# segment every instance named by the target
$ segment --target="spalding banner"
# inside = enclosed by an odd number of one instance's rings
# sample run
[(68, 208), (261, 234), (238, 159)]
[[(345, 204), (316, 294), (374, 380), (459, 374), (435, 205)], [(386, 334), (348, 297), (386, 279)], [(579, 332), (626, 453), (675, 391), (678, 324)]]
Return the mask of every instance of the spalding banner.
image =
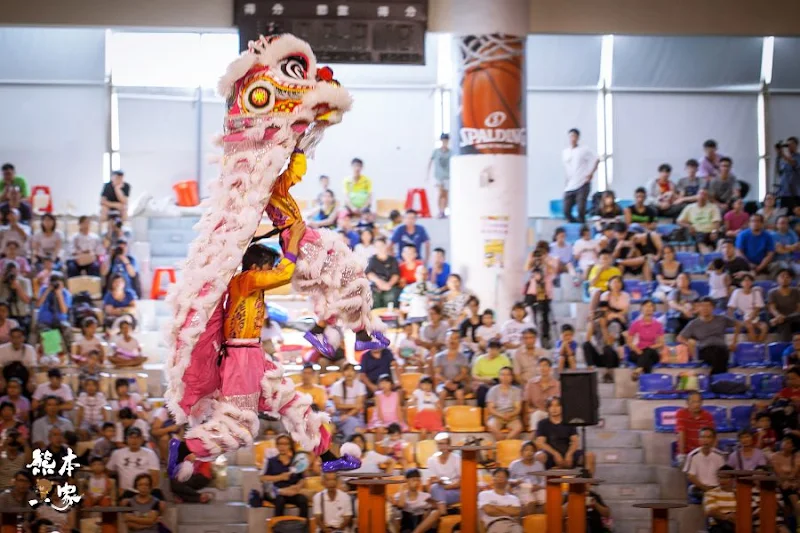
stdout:
[(524, 68), (523, 64), (524, 38), (497, 34), (474, 36), (461, 36), (456, 38), (459, 69), (457, 142), (454, 147), (458, 154), (525, 154), (526, 148)]

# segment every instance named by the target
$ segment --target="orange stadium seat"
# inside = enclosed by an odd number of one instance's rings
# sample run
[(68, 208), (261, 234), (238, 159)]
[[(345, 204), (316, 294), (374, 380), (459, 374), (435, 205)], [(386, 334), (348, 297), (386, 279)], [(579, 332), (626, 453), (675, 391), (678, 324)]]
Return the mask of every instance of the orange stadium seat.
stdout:
[(500, 467), (508, 468), (512, 461), (520, 458), (523, 441), (518, 439), (513, 439), (509, 440), (502, 440), (497, 442), (496, 445), (497, 462)]
[(482, 410), (480, 407), (468, 406), (449, 406), (444, 409), (445, 425), (449, 431), (467, 433), (484, 432), (485, 428), (482, 424)]

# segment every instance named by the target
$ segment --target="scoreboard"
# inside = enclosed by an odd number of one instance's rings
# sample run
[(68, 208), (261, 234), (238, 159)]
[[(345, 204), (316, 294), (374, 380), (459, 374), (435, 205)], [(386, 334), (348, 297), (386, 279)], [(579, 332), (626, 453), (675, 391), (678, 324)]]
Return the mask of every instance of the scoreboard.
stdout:
[(428, 0), (404, 1), (394, 0), (330, 1), (320, 0), (311, 2), (300, 0), (235, 0), (234, 5), (235, 12), (234, 21), (239, 30), (241, 50), (246, 49), (247, 43), (261, 35), (290, 33), (310, 43), (319, 62), (331, 63), (392, 64), (425, 64), (424, 39), (427, 26)]

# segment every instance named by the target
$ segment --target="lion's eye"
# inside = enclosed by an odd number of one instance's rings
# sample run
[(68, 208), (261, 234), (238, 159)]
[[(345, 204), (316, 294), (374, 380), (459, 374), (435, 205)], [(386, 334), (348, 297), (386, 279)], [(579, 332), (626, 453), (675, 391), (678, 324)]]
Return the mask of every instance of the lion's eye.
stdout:
[(279, 66), (282, 73), (286, 76), (292, 79), (303, 80), (307, 78), (308, 62), (303, 56), (291, 56), (281, 61)]

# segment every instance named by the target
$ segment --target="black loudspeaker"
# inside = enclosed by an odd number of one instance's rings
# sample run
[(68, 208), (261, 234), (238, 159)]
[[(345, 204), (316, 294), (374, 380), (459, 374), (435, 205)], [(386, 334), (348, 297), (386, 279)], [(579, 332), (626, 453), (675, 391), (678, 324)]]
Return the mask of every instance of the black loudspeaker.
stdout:
[(599, 405), (597, 371), (581, 370), (572, 370), (570, 371), (562, 371), (560, 375), (561, 399), (563, 412), (562, 416), (564, 424), (575, 426), (593, 426), (599, 424)]

